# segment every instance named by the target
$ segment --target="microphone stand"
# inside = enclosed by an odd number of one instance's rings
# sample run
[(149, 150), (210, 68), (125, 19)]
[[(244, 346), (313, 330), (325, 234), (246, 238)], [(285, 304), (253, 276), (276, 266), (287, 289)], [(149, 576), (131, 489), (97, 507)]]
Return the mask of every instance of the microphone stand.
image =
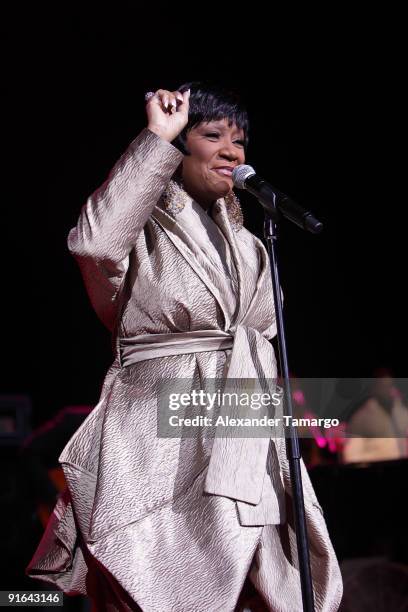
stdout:
[[(292, 418), (289, 419), (291, 424), (287, 429), (287, 453), (290, 469), (292, 488), (292, 495), (301, 587), (304, 612), (315, 612), (312, 579), (310, 565), (309, 546), (306, 526), (304, 502), (300, 462), (301, 456), (296, 428), (292, 424)], [(272, 207), (270, 203), (269, 210), (265, 210), (264, 233), (270, 261), (277, 328), (279, 362), (281, 375), (283, 380), (284, 394), (284, 414), (291, 417), (293, 413), (292, 398), (290, 386), (289, 373), (283, 316), (278, 267), (275, 249), (275, 244), (277, 240), (277, 226), (276, 222), (280, 216), (276, 206)]]

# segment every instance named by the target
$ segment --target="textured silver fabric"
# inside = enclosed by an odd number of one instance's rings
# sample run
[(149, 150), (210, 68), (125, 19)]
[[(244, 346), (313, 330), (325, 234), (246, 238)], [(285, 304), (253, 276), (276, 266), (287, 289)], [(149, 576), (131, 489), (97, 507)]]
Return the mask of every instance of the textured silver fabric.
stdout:
[(119, 346), (121, 358), (121, 362), (124, 367), (149, 359), (184, 354), (213, 351), (230, 349), (233, 345), (233, 336), (219, 330), (204, 330), (200, 331), (195, 331), (179, 333), (147, 335), (143, 335), (125, 338), (119, 338)]
[[(198, 387), (204, 378), (222, 377), (226, 368), (238, 378), (248, 373), (273, 378), (276, 372), (275, 356), (268, 340), (276, 333), (267, 255), (263, 244), (245, 229), (233, 233), (223, 199), (213, 206), (212, 218), (225, 242), (225, 257), (205, 252), (189, 234), (187, 226), (166, 212), (160, 199), (183, 156), (170, 144), (144, 129), (116, 164), (105, 183), (89, 198), (68, 238), (69, 249), (78, 261), (92, 305), (113, 336), (115, 358), (105, 378), (99, 403), (65, 446), (59, 458), (69, 487), (58, 501), (39, 546), (27, 569), (28, 575), (46, 580), (68, 593), (86, 593), (95, 574), (92, 563), (130, 596), (129, 600), (147, 612), (233, 612), (248, 571), (268, 610), (294, 612), (302, 610), (290, 498), (290, 478), (284, 440), (240, 440), (227, 447), (220, 438), (164, 439), (156, 437), (156, 382), (163, 378), (188, 378)], [(317, 611), (337, 611), (342, 591), (341, 575), (321, 511), (306, 471), (302, 464), (306, 514)], [(206, 330), (233, 336), (235, 348), (155, 357), (123, 366), (120, 349), (124, 339), (156, 334), (178, 334)], [(132, 609), (119, 598), (105, 609), (114, 610)], [(218, 265), (229, 267), (230, 283), (217, 270)], [(227, 470), (230, 490), (225, 491)]]

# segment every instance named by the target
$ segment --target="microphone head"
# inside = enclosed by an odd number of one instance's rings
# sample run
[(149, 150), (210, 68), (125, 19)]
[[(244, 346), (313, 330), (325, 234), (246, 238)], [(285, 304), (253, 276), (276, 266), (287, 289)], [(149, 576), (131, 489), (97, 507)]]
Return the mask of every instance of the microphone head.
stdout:
[(235, 187), (241, 189), (245, 189), (245, 182), (247, 178), (251, 176), (256, 174), (254, 168), (248, 165), (242, 164), (233, 169), (232, 175), (232, 179)]

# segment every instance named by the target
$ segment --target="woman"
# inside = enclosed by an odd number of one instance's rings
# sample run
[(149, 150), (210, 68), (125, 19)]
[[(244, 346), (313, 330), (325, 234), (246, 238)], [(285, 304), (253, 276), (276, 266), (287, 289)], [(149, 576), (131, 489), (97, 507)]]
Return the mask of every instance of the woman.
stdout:
[[(90, 593), (98, 609), (191, 612), (235, 611), (247, 575), (262, 600), (262, 609), (294, 612), (302, 608), (291, 512), (289, 471), (283, 439), (238, 439), (226, 444), (222, 438), (158, 438), (157, 433), (157, 381), (167, 378), (192, 380), (197, 387), (204, 378), (275, 377), (275, 356), (268, 340), (276, 334), (267, 255), (263, 243), (242, 227), (242, 215), (232, 187), (231, 169), (244, 162), (249, 127), (246, 112), (233, 95), (194, 83), (175, 91), (159, 90), (146, 102), (148, 124), (113, 168), (106, 182), (89, 198), (68, 238), (69, 249), (78, 261), (92, 303), (99, 317), (112, 332), (116, 357), (104, 381), (100, 402), (68, 443), (60, 457), (69, 488), (57, 504), (41, 544), (27, 571), (32, 576), (53, 582), (66, 593)], [(339, 569), (320, 508), (305, 470), (303, 479), (317, 610), (337, 611), (342, 590)]]

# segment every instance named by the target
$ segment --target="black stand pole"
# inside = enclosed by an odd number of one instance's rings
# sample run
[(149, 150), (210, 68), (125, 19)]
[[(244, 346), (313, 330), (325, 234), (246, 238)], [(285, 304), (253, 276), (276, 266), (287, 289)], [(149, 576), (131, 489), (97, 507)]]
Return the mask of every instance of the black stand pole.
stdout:
[[(287, 452), (290, 469), (292, 488), (292, 495), (298, 555), (303, 605), (304, 612), (315, 612), (312, 581), (310, 565), (308, 538), (306, 527), (304, 503), (300, 463), (301, 454), (296, 430), (291, 423), (287, 430)], [(284, 414), (291, 417), (293, 413), (285, 335), (278, 267), (275, 250), (275, 242), (277, 238), (277, 225), (265, 211), (264, 233), (269, 255), (272, 278), (278, 341), (280, 373), (282, 377), (284, 390)], [(293, 418), (289, 418), (290, 424)]]

